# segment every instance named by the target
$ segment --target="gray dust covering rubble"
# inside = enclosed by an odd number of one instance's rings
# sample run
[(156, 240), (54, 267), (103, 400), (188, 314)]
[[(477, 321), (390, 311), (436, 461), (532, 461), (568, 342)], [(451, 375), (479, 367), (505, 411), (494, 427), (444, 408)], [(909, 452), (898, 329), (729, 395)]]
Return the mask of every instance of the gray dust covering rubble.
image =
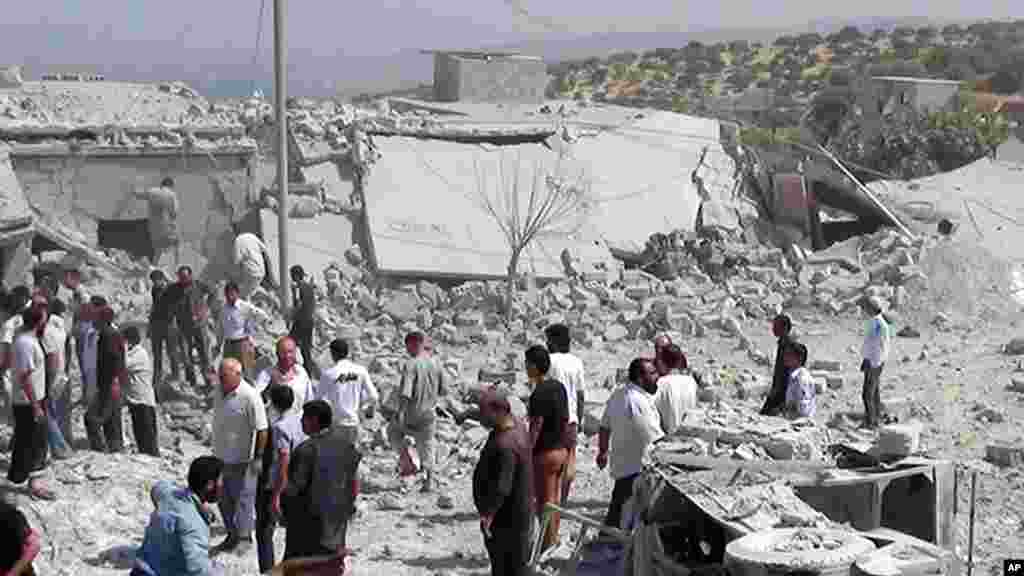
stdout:
[[(353, 359), (367, 366), (383, 397), (392, 389), (405, 354), (401, 338), (410, 330), (426, 331), (455, 386), (441, 407), (438, 437), (439, 495), (421, 495), (410, 481), (399, 479), (380, 417), (366, 423), (360, 440), (366, 450), (358, 515), (349, 528), (348, 545), (356, 551), (352, 574), (488, 574), (488, 566), (470, 490), (471, 472), (487, 432), (478, 422), (474, 403), (482, 386), (501, 381), (521, 400), (529, 394), (521, 356), (528, 345), (542, 342), (545, 326), (566, 322), (587, 372), (585, 434), (570, 506), (596, 519), (603, 516), (614, 483), (596, 467), (597, 429), (604, 405), (632, 357), (653, 354), (652, 338), (664, 332), (682, 347), (699, 382), (699, 402), (663, 449), (682, 454), (747, 461), (831, 462), (830, 445), (844, 443), (955, 461), (980, 472), (975, 559), (986, 567), (1024, 546), (1024, 440), (1016, 423), (1024, 416), (1024, 343), (1008, 269), (964, 234), (904, 236), (888, 229), (852, 238), (813, 253), (804, 242), (771, 242), (741, 225), (750, 215), (737, 209), (729, 226), (717, 226), (710, 216), (693, 230), (664, 231), (633, 253), (620, 253), (603, 268), (568, 269), (562, 278), (540, 281), (525, 275), (512, 284), (504, 280), (410, 279), (377, 273), (372, 255), (355, 243), (323, 256), (323, 266), (307, 267), (317, 287), (316, 361), (326, 362), (326, 344), (336, 336), (350, 341)], [(159, 414), (162, 459), (138, 455), (130, 438), (127, 454), (93, 454), (82, 445), (70, 460), (52, 462), (49, 473), (58, 496), (54, 502), (34, 501), (16, 488), (4, 488), (42, 534), (43, 548), (35, 566), (39, 574), (96, 575), (127, 573), (150, 513), (149, 486), (162, 479), (183, 483), (189, 460), (210, 451), (211, 399), (168, 381)], [(371, 150), (352, 127), (373, 125), (377, 131), (440, 133), (446, 129), (430, 114), (294, 101), (291, 108), (293, 154), (313, 164)], [(168, 84), (120, 91), (117, 124), (132, 124), (130, 101), (160, 107), (165, 142), (211, 125), (242, 127), (238, 137), (260, 143), (258, 173), (268, 173), (271, 108), (259, 97), (235, 103), (207, 103), (183, 86)], [(111, 300), (121, 323), (144, 323), (149, 310), (148, 262), (122, 251), (79, 242), (35, 256), (34, 265), (56, 270), (71, 257), (82, 263), (86, 288)], [(756, 415), (770, 386), (775, 347), (770, 320), (781, 311), (792, 316), (797, 336), (806, 346), (818, 396), (814, 419), (794, 422)], [(881, 299), (896, 335), (882, 381), (882, 404), (903, 425), (876, 433), (860, 429), (860, 347), (865, 327), (858, 304), (865, 296)], [(89, 116), (88, 92), (71, 97), (56, 83), (29, 98), (0, 93), (0, 114), (9, 128), (58, 128), (79, 124), (111, 124), (111, 116)], [(276, 317), (257, 337), (263, 363), (268, 363), (274, 340), (286, 331), (277, 297), (263, 294), (253, 301)], [(359, 194), (326, 201), (320, 184), (304, 182), (321, 201), (315, 217), (361, 210)], [(229, 575), (256, 573), (256, 553), (244, 557), (224, 556)], [(968, 494), (961, 479), (956, 530), (965, 556)], [(231, 267), (221, 261), (205, 271), (218, 296)], [(807, 534), (789, 545), (827, 548), (833, 544)], [(562, 542), (574, 543), (579, 526), (563, 518)], [(572, 550), (567, 547), (540, 568), (552, 574)], [(253, 199), (274, 210), (273, 195), (257, 186)], [(104, 132), (112, 145), (130, 146), (131, 130), (120, 136)], [(75, 406), (76, 440), (84, 439), (81, 406)], [(5, 446), (13, 430), (0, 424), (0, 444)], [(224, 525), (217, 519), (213, 539), (219, 541)], [(285, 531), (277, 530), (279, 553)]]

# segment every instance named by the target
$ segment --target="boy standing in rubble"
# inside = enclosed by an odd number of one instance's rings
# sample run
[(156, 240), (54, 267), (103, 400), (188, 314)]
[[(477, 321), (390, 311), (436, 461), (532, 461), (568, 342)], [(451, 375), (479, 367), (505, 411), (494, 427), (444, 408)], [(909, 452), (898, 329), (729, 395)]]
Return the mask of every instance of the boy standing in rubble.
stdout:
[(861, 370), (864, 374), (864, 382), (862, 390), (862, 398), (865, 408), (865, 425), (869, 428), (876, 428), (880, 423), (882, 409), (880, 397), (880, 377), (888, 357), (890, 345), (890, 326), (884, 317), (881, 303), (879, 299), (873, 297), (861, 301), (862, 309), (868, 318), (862, 352), (862, 359)]

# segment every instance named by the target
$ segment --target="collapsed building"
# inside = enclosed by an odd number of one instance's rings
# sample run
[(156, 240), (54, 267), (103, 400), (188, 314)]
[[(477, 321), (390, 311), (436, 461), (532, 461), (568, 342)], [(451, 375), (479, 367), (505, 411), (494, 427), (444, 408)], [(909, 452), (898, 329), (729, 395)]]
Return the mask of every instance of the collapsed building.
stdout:
[[(199, 273), (212, 272), (222, 275), (230, 261), (231, 221), (242, 218), (255, 197), (257, 147), (235, 115), (222, 113), (181, 83), (140, 84), (64, 75), (52, 80), (28, 81), (17, 78), (0, 88), (0, 139), (6, 143), (5, 160), (0, 169), (13, 171), (15, 182), (5, 177), (5, 193), (12, 197), (10, 211), (23, 204), (31, 215), (33, 233), (12, 242), (14, 255), (56, 249), (73, 252), (87, 260), (111, 262), (96, 248), (122, 251), (137, 259), (150, 257), (153, 251), (147, 230), (148, 206), (136, 193), (159, 185), (164, 178), (173, 178), (178, 195), (183, 261)], [(16, 265), (7, 281), (23, 273), (16, 269), (29, 263), (25, 257), (4, 257), (4, 266)]]

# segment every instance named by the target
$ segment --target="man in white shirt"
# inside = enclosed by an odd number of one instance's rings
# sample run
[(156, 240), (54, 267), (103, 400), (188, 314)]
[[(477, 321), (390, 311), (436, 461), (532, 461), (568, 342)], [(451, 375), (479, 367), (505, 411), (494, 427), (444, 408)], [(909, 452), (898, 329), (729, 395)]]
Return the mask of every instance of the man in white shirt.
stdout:
[(263, 394), (268, 387), (275, 385), (286, 385), (292, 388), (294, 395), (294, 405), (293, 410), (300, 412), (304, 403), (315, 398), (315, 391), (312, 381), (304, 368), (297, 363), (297, 343), (289, 336), (284, 336), (277, 341), (276, 348), (277, 363), (265, 369), (260, 373), (255, 382), (256, 391)]
[(141, 334), (136, 326), (128, 326), (122, 332), (126, 344), (125, 359), (125, 369), (128, 376), (123, 391), (123, 398), (129, 409), (135, 441), (139, 453), (156, 457), (160, 456), (158, 437), (155, 391), (153, 385), (153, 365), (148, 352), (141, 342)]
[(880, 377), (888, 357), (890, 346), (890, 326), (884, 317), (881, 301), (874, 297), (862, 300), (861, 305), (865, 315), (868, 319), (865, 331), (865, 337), (862, 350), (862, 359), (861, 370), (864, 374), (864, 381), (862, 391), (862, 398), (865, 408), (865, 427), (874, 428), (878, 427), (883, 416), (880, 395)]
[(5, 416), (10, 415), (10, 407), (13, 403), (14, 383), (14, 340), (21, 328), (23, 320), (22, 313), (30, 299), (31, 293), (27, 286), (22, 285), (12, 289), (8, 295), (6, 312), (8, 316), (0, 329), (0, 362), (2, 366), (2, 375), (3, 395), (6, 401), (4, 412)]
[(216, 548), (218, 552), (243, 551), (252, 547), (256, 491), (262, 465), (264, 451), (267, 447), (268, 423), (265, 405), (259, 393), (242, 379), (241, 364), (233, 358), (223, 359), (220, 368), (220, 393), (215, 395), (213, 427), (213, 440), (214, 454), (224, 462), (223, 479), (223, 495), (218, 505), (228, 533), (227, 538)]
[(253, 340), (256, 330), (256, 321), (269, 322), (271, 318), (266, 313), (246, 300), (242, 299), (239, 285), (233, 281), (228, 281), (224, 289), (225, 303), (220, 317), (221, 347), (224, 358), (235, 358), (242, 364), (244, 376), (251, 377), (255, 360), (255, 350)]
[[(599, 430), (599, 451), (596, 462), (601, 470), (610, 464), (610, 474), (616, 480), (605, 522), (608, 526), (619, 527), (622, 520), (623, 507), (632, 495), (634, 481), (643, 469), (643, 460), (650, 445), (664, 437), (652, 396), (655, 391), (658, 370), (649, 359), (637, 358), (631, 362), (628, 369), (630, 382), (614, 392), (607, 402)], [(609, 463), (609, 446), (612, 450)]]
[(36, 498), (53, 499), (54, 495), (42, 482), (40, 476), (46, 469), (48, 420), (44, 406), (46, 398), (45, 365), (45, 354), (39, 339), (44, 330), (47, 320), (46, 306), (34, 305), (23, 311), (23, 324), (14, 342), (14, 378), (13, 397), (15, 424), (13, 447), (7, 480), (16, 485), (28, 482), (31, 493)]
[(236, 236), (234, 243), (234, 262), (238, 270), (239, 285), (241, 290), (242, 297), (247, 299), (251, 297), (254, 292), (259, 289), (265, 278), (270, 277), (273, 284), (273, 270), (269, 263), (268, 250), (264, 242), (255, 234), (247, 232), (239, 233), (237, 225), (235, 226)]
[(696, 407), (697, 403), (697, 385), (695, 380), (685, 372), (687, 366), (685, 356), (679, 347), (674, 344), (668, 344), (654, 361), (658, 370), (662, 375), (657, 382), (657, 390), (654, 397), (654, 401), (659, 413), (663, 432), (669, 435), (675, 432), (687, 411)]
[[(54, 299), (46, 303), (48, 310), (48, 318), (41, 341), (46, 358), (46, 372), (48, 428), (48, 436), (51, 453), (55, 459), (64, 459), (70, 457), (73, 440), (71, 420), (71, 392), (65, 368), (67, 345), (67, 334), (63, 316), (66, 310), (62, 301)], [(44, 305), (40, 298), (40, 305)]]
[(316, 398), (327, 401), (333, 409), (335, 426), (341, 429), (354, 445), (358, 444), (358, 427), (360, 423), (360, 415), (362, 411), (367, 419), (372, 419), (379, 395), (366, 368), (348, 359), (349, 347), (344, 339), (336, 339), (330, 343), (330, 352), (335, 364), (322, 372), (317, 390)]
[(572, 445), (568, 447), (568, 455), (562, 480), (561, 502), (563, 506), (568, 502), (570, 490), (576, 475), (576, 440), (583, 429), (585, 402), (585, 375), (583, 363), (578, 357), (570, 353), (571, 339), (570, 329), (565, 324), (553, 324), (544, 329), (550, 357), (550, 367), (547, 373), (547, 378), (559, 381), (565, 388), (569, 406), (569, 436), (572, 440)]

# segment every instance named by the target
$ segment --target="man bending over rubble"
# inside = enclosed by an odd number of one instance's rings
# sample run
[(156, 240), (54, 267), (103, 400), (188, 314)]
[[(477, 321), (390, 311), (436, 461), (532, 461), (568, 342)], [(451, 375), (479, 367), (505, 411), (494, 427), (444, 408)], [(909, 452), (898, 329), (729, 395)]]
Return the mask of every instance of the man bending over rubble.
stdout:
[(425, 350), (426, 336), (420, 332), (410, 332), (405, 339), (405, 346), (410, 357), (404, 364), (401, 370), (400, 381), (392, 396), (391, 419), (388, 429), (389, 440), (393, 448), (400, 456), (400, 464), (412, 461), (405, 438), (410, 435), (415, 439), (417, 451), (425, 478), (422, 488), (423, 493), (434, 490), (434, 445), (436, 410), (439, 398), (448, 394), (444, 370)]
[(657, 386), (657, 369), (649, 359), (637, 358), (630, 363), (628, 370), (629, 382), (626, 386), (616, 389), (607, 402), (599, 430), (599, 451), (596, 461), (599, 468), (603, 470), (609, 465), (609, 446), (611, 450), (610, 472), (615, 481), (612, 495), (605, 521), (608, 526), (621, 527), (624, 504), (632, 497), (634, 481), (643, 469), (643, 459), (652, 444), (664, 437), (659, 421), (659, 415), (652, 398)]

